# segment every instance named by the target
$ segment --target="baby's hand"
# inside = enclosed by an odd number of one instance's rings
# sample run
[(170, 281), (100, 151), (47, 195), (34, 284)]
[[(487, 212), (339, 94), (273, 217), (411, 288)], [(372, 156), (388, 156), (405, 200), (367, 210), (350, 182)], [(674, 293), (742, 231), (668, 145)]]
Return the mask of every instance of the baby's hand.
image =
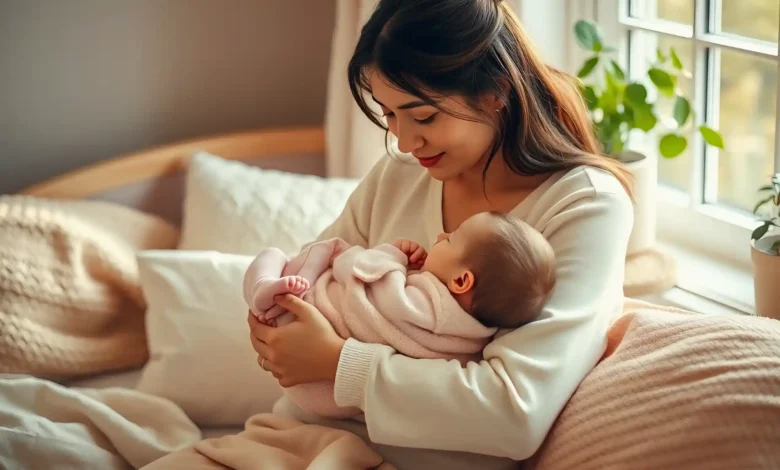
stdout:
[(427, 256), (427, 252), (416, 242), (404, 239), (401, 239), (396, 241), (393, 245), (404, 253), (408, 257), (409, 269), (420, 269), (422, 266)]

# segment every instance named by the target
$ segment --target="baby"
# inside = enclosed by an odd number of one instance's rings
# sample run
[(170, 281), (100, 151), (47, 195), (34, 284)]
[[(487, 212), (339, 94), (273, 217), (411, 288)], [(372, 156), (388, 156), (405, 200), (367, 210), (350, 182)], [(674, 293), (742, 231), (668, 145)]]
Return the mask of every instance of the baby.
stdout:
[[(463, 363), (481, 358), (481, 351), (499, 328), (516, 328), (534, 320), (552, 293), (556, 281), (554, 252), (540, 233), (521, 220), (497, 212), (486, 212), (472, 216), (452, 233), (439, 235), (428, 253), (415, 242), (403, 240), (366, 249), (335, 239), (314, 243), (290, 260), (278, 249), (272, 248), (262, 251), (249, 266), (244, 279), (243, 294), (250, 309), (260, 320), (275, 326), (290, 322), (292, 314), (281, 308), (274, 300), (275, 296), (290, 293), (311, 302), (325, 315), (339, 335), (367, 342), (388, 344), (401, 353), (412, 357), (457, 359)], [(360, 410), (337, 407), (333, 398), (333, 382), (301, 385), (285, 390), (291, 400), (306, 411), (330, 418), (340, 418), (358, 415)]]

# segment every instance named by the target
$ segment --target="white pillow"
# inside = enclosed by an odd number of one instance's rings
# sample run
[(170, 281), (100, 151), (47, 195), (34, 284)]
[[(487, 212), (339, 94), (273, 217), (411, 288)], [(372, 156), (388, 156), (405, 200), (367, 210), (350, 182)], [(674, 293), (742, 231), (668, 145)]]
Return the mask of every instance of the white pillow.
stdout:
[(247, 307), (242, 299), (241, 288), (244, 272), (253, 257), (205, 251), (153, 250), (141, 252), (137, 255), (141, 285), (148, 302), (146, 317), (147, 338), (150, 358), (143, 371), (137, 388), (141, 391), (166, 398), (178, 404), (195, 423), (201, 426), (242, 426), (247, 418), (259, 412), (270, 412), (274, 403), (282, 394), (282, 390), (272, 375), (260, 368), (250, 342), (247, 321)]
[(354, 179), (321, 178), (316, 176), (261, 169), (236, 161), (231, 161), (200, 151), (192, 157), (188, 168), (183, 216), (182, 237), (179, 250), (214, 250), (222, 252), (253, 255), (265, 247), (275, 246), (290, 255), (297, 254), (303, 245), (312, 241), (341, 213), (349, 196), (360, 182)]

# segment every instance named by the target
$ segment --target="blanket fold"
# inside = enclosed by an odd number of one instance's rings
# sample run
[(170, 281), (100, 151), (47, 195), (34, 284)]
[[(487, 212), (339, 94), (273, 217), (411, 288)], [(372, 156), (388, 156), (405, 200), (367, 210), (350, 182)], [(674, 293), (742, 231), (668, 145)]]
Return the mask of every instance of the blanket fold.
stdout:
[(17, 375), (0, 375), (0, 468), (11, 470), (23, 470), (56, 468), (60, 470), (106, 470), (139, 468), (168, 454), (186, 448), (201, 439), (201, 433), (178, 406), (167, 400), (133, 390), (117, 388), (97, 389), (71, 389), (43, 379)]
[(135, 254), (138, 250), (175, 247), (179, 234), (178, 230), (163, 220), (130, 208), (104, 202), (55, 200), (4, 194), (0, 199), (0, 372), (32, 375), (52, 379), (66, 379), (138, 367), (148, 359), (144, 324), (145, 300), (140, 284)]
[(311, 424), (305, 424), (292, 418), (270, 413), (262, 413), (254, 416), (247, 421), (244, 431), (239, 434), (204, 440), (184, 451), (169, 455), (143, 468), (143, 470), (166, 470), (184, 468), (191, 470), (264, 470), (268, 469), (283, 470), (395, 470), (394, 466), (386, 462), (358, 436), (347, 431)]

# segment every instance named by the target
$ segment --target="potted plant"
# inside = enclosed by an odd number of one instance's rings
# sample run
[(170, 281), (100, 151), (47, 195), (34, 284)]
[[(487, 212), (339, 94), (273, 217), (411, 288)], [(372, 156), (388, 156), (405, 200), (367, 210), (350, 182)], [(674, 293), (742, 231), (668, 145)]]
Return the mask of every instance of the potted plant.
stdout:
[(761, 196), (754, 210), (754, 214), (758, 214), (763, 207), (769, 210), (762, 214), (760, 219), (762, 223), (752, 232), (751, 241), (751, 258), (753, 263), (756, 311), (757, 315), (780, 319), (780, 275), (780, 237), (773, 228), (780, 227), (780, 215), (778, 209), (780, 205), (780, 172), (771, 178), (771, 183), (759, 189)]
[[(652, 248), (655, 244), (655, 239), (657, 168), (655, 162), (638, 149), (627, 148), (630, 131), (648, 133), (659, 129), (658, 152), (663, 158), (676, 158), (689, 146), (686, 134), (691, 130), (694, 112), (690, 103), (678, 86), (681, 79), (690, 79), (691, 75), (673, 48), (667, 51), (657, 50), (655, 60), (649, 64), (646, 83), (651, 84), (657, 92), (652, 99), (642, 80), (630, 80), (617, 62), (609, 56), (617, 50), (605, 44), (602, 32), (596, 24), (590, 21), (580, 20), (574, 25), (574, 33), (578, 44), (591, 54), (580, 67), (577, 74), (581, 81), (581, 94), (589, 109), (596, 133), (605, 154), (624, 163), (634, 177), (636, 197), (635, 217), (633, 230), (629, 242), (628, 253), (632, 254)], [(724, 149), (723, 137), (716, 130), (701, 124), (697, 129), (707, 144)], [(671, 119), (662, 117), (659, 108), (663, 100), (673, 102)]]

